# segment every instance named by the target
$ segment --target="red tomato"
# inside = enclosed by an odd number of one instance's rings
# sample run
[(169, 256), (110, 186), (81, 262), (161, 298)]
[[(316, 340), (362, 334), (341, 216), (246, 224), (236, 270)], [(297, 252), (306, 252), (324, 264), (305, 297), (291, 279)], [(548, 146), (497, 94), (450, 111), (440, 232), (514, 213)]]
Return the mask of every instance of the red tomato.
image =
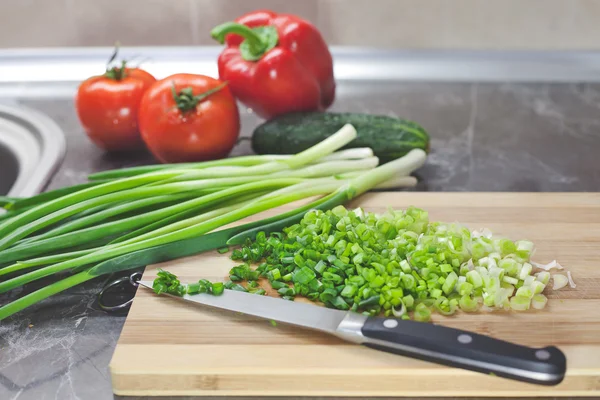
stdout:
[(143, 147), (138, 127), (138, 110), (141, 99), (144, 93), (156, 79), (146, 71), (136, 68), (116, 67), (107, 71), (105, 75), (91, 77), (84, 81), (78, 89), (76, 100), (76, 110), (81, 123), (88, 137), (99, 147), (109, 151), (128, 151)]
[(240, 128), (239, 112), (235, 99), (225, 83), (204, 75), (186, 74), (175, 74), (153, 84), (143, 96), (140, 107), (139, 120), (141, 135), (147, 146), (157, 159), (164, 163), (191, 162), (210, 160), (226, 157), (234, 146), (239, 136)]

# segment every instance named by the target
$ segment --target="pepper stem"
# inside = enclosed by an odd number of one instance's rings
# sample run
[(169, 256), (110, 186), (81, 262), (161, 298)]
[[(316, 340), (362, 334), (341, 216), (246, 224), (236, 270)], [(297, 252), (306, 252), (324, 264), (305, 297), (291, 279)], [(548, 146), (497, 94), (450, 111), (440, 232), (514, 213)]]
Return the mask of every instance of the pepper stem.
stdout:
[(181, 112), (187, 112), (195, 109), (198, 104), (199, 103), (211, 95), (223, 89), (228, 83), (222, 83), (222, 84), (214, 88), (208, 90), (198, 95), (194, 96), (192, 87), (187, 87), (179, 91), (179, 94), (177, 91), (174, 84), (171, 89), (174, 100), (175, 100), (176, 106)]
[(243, 58), (248, 61), (255, 61), (260, 59), (266, 53), (277, 45), (279, 39), (276, 28), (272, 26), (264, 26), (252, 28), (245, 25), (233, 22), (228, 22), (215, 27), (211, 32), (211, 36), (221, 44), (225, 43), (225, 36), (228, 34), (236, 34), (241, 36), (245, 39), (240, 45), (240, 52)]

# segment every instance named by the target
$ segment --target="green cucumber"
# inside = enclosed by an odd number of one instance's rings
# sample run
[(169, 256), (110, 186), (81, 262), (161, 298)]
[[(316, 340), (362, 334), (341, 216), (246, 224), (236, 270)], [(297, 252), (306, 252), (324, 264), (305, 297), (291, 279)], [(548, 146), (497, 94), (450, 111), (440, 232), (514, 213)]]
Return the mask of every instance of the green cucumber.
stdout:
[(428, 133), (417, 123), (402, 119), (386, 116), (355, 113), (341, 113), (301, 112), (286, 114), (275, 118), (260, 125), (254, 130), (252, 140), (252, 149), (258, 154), (294, 154), (307, 149), (338, 131), (345, 124), (352, 124), (357, 131), (358, 137), (343, 148), (351, 148), (370, 147), (382, 163), (397, 159), (403, 156), (413, 149), (422, 149), (428, 152), (430, 139)]

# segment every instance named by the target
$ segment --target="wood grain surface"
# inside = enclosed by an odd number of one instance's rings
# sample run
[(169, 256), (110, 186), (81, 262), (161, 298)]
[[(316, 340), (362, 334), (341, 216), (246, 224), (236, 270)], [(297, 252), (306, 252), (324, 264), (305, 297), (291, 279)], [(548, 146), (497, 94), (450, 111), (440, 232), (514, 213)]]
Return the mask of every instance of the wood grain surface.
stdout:
[[(282, 324), (273, 327), (269, 321), (194, 305), (170, 298), (157, 296), (148, 290), (138, 290), (110, 365), (114, 393), (122, 395), (276, 396), (512, 396), (600, 396), (600, 194), (578, 193), (426, 193), (380, 192), (367, 194), (351, 203), (349, 207), (361, 206), (370, 211), (381, 212), (390, 207), (402, 209), (412, 205), (426, 209), (432, 221), (461, 222), (473, 229), (487, 227), (497, 234), (514, 239), (529, 239), (536, 243), (537, 250), (533, 259), (542, 263), (556, 259), (571, 272), (577, 285), (576, 290), (567, 287), (559, 291), (545, 290), (550, 300), (543, 311), (460, 313), (448, 318), (434, 314), (434, 323), (472, 331), (530, 346), (556, 345), (567, 354), (567, 378), (557, 387), (543, 387), (446, 367), (372, 350), (345, 342), (331, 336)], [(157, 266), (168, 269), (187, 283), (202, 278), (223, 281), (234, 262), (225, 254), (209, 253), (147, 267), (143, 279), (154, 279)]]

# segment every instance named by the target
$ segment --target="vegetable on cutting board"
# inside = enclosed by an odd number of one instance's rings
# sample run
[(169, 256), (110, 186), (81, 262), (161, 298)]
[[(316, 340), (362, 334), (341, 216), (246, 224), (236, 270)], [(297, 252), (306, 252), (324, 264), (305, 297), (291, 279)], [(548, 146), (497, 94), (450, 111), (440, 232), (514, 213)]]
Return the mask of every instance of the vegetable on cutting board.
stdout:
[(139, 124), (142, 137), (147, 146), (157, 159), (164, 163), (194, 162), (217, 159), (227, 156), (234, 146), (239, 136), (240, 128), (239, 111), (235, 100), (227, 84), (211, 77), (193, 74), (175, 74), (156, 82), (150, 87), (141, 100), (139, 116)]
[(157, 277), (153, 283), (153, 288), (156, 294), (167, 293), (179, 296), (183, 296), (185, 294), (191, 294), (206, 293), (216, 295), (222, 294), (226, 286), (221, 282), (210, 283), (208, 280), (202, 279), (197, 282), (188, 285), (184, 285), (179, 281), (178, 277), (171, 273), (170, 272), (159, 269), (157, 273)]
[[(233, 252), (232, 259), (246, 262), (230, 271), (230, 279), (251, 281), (263, 276), (281, 296), (290, 299), (300, 295), (332, 308), (407, 318), (410, 311), (416, 320), (429, 320), (429, 310), (434, 310), (443, 315), (451, 315), (458, 309), (473, 313), (483, 307), (499, 309), (526, 310), (533, 304), (535, 308), (544, 308), (544, 296), (535, 296), (541, 294), (548, 282), (545, 271), (534, 273), (529, 260), (534, 250), (533, 243), (493, 237), (491, 233), (472, 232), (464, 226), (430, 221), (427, 211), (413, 207), (403, 211), (392, 210), (380, 215), (366, 212), (362, 209), (348, 210), (341, 205), (326, 211), (309, 211), (299, 223), (286, 227), (279, 233), (258, 233), (254, 241)], [(252, 274), (249, 263), (260, 263)]]
[[(548, 298), (542, 294), (548, 283), (549, 273), (545, 271), (534, 272), (530, 259), (534, 251), (533, 243), (526, 241), (514, 241), (492, 236), (491, 232), (470, 231), (465, 226), (430, 221), (427, 211), (413, 207), (403, 210), (392, 210), (380, 215), (367, 212), (361, 209), (349, 210), (340, 205), (328, 210), (309, 210), (300, 221), (269, 233), (260, 230), (253, 239), (230, 242), (243, 243), (242, 247), (234, 250), (231, 259), (245, 262), (232, 268), (229, 273), (230, 281), (224, 284), (225, 288), (265, 295), (267, 285), (283, 299), (292, 300), (300, 296), (336, 309), (353, 311), (371, 315), (393, 316), (398, 318), (428, 321), (433, 311), (446, 316), (454, 314), (458, 310), (473, 312), (483, 309), (501, 309), (519, 311), (545, 308)], [(196, 282), (189, 285), (182, 284), (171, 274), (174, 284), (165, 284), (163, 276), (168, 272), (161, 271), (154, 285), (156, 294), (164, 292), (177, 296), (196, 293)], [(210, 293), (210, 282), (200, 280), (204, 292)], [(554, 278), (568, 279), (557, 273)]]
[(151, 74), (140, 68), (129, 67), (126, 61), (122, 61), (118, 65), (114, 64), (118, 52), (117, 48), (108, 63), (106, 71), (103, 75), (91, 77), (82, 82), (77, 91), (75, 102), (77, 115), (87, 135), (96, 146), (108, 151), (127, 151), (144, 148), (143, 142), (140, 136), (138, 125), (138, 108), (144, 93), (156, 80)]
[[(316, 146), (292, 156), (253, 156), (244, 158), (242, 162), (234, 158), (204, 163), (156, 166), (151, 173), (135, 170), (114, 171), (87, 185), (65, 189), (26, 199), (14, 199), (0, 224), (0, 293), (20, 288), (26, 284), (53, 275), (64, 278), (14, 300), (0, 307), (0, 320), (5, 318), (52, 295), (101, 275), (118, 272), (158, 262), (243, 243), (247, 238), (253, 238), (258, 230), (268, 232), (277, 231), (300, 220), (306, 211), (313, 208), (326, 210), (346, 202), (375, 187), (382, 188), (398, 185), (414, 184), (413, 179), (407, 182), (404, 178), (425, 162), (426, 153), (416, 148), (404, 157), (381, 166), (369, 149), (336, 151), (356, 137), (356, 130), (349, 124)], [(309, 204), (276, 216), (219, 231), (225, 225), (279, 206), (316, 196)]]
[(228, 82), (234, 95), (244, 104), (260, 116), (267, 119), (286, 113), (296, 111), (311, 111), (324, 110), (332, 104), (335, 96), (335, 85), (332, 56), (321, 34), (311, 23), (296, 16), (288, 14), (277, 14), (271, 11), (262, 10), (248, 13), (231, 22), (225, 23), (214, 28), (211, 33), (212, 37), (221, 43), (225, 43), (226, 47), (217, 60), (220, 79)]
[(418, 124), (414, 122), (387, 116), (353, 113), (337, 113), (301, 112), (283, 115), (261, 124), (254, 130), (252, 138), (252, 149), (259, 154), (292, 154), (310, 147), (323, 140), (346, 124), (352, 124), (357, 130), (357, 138), (345, 146), (345, 148), (370, 147), (383, 164), (384, 163), (403, 156), (413, 149), (429, 150), (430, 139), (428, 133)]

